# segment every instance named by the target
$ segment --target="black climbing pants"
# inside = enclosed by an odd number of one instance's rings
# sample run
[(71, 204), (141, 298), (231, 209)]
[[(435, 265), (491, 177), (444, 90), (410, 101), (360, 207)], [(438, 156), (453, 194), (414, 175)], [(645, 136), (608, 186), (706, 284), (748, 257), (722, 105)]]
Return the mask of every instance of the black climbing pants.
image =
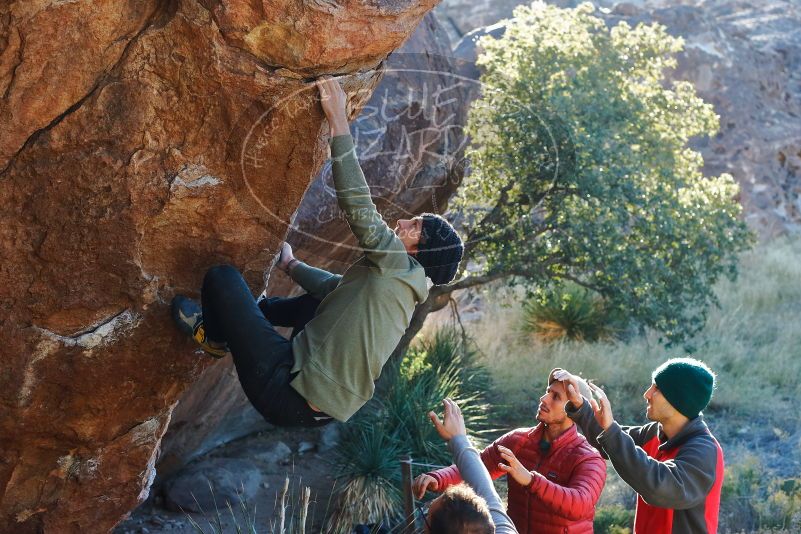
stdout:
[(201, 295), (205, 331), (208, 339), (218, 342), (226, 342), (232, 354), (239, 380), (248, 399), (267, 421), (278, 426), (321, 426), (333, 421), (327, 414), (312, 410), (305, 399), (289, 384), (297, 373), (290, 373), (295, 361), (291, 342), (277, 332), (273, 326), (293, 327), (292, 337), (301, 331), (313, 317), (319, 301), (308, 295), (292, 298), (265, 298), (257, 303), (240, 273), (229, 265), (212, 267), (205, 275)]

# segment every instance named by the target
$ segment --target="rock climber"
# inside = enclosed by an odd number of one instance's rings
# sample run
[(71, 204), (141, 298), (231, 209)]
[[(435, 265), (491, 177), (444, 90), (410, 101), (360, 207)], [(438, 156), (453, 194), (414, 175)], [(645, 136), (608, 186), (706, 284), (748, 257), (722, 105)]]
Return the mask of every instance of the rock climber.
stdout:
[[(201, 291), (201, 305), (179, 294), (172, 301), (172, 315), (181, 330), (192, 337), (209, 354), (221, 358), (230, 352), (246, 396), (267, 421), (280, 426), (321, 426), (334, 420), (347, 421), (373, 396), (374, 383), (409, 324), (416, 305), (428, 297), (427, 277), (435, 284), (446, 284), (454, 278), (463, 254), (463, 242), (452, 226), (442, 216), (431, 214), (398, 220), (394, 232), (383, 220), (372, 201), (369, 187), (358, 162), (346, 115), (346, 96), (337, 79), (326, 77), (317, 81), (322, 108), (329, 125), (333, 178), (338, 203), (363, 253), (341, 276), (308, 265), (294, 257), (290, 245), (283, 243), (277, 265), (307, 292), (299, 297), (254, 299), (241, 274), (233, 266), (215, 266), (205, 274)], [(293, 327), (290, 340), (280, 335), (274, 326)]]

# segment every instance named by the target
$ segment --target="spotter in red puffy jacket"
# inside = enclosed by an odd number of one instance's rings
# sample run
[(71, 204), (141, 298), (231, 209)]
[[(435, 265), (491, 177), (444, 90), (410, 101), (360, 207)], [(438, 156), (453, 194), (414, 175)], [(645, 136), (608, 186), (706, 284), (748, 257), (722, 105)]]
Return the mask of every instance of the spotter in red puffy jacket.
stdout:
[[(482, 451), (481, 458), (494, 480), (505, 474), (497, 465), (503, 461), (497, 448), (499, 445), (509, 448), (526, 468), (543, 476), (534, 476), (530, 485), (525, 488), (508, 476), (508, 514), (521, 534), (584, 534), (593, 532), (594, 509), (606, 480), (606, 467), (604, 459), (577, 430), (575, 424), (553, 441), (546, 452), (539, 447), (545, 425), (541, 424), (533, 428), (520, 428), (505, 434)], [(452, 466), (428, 473), (437, 480), (437, 491), (444, 491), (448, 486), (462, 482), (456, 466)]]

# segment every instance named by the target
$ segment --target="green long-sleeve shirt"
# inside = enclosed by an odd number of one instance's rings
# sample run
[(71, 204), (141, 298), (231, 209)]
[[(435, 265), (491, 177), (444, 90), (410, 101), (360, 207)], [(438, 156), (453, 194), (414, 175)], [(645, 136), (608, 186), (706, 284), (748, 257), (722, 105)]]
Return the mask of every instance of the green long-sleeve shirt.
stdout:
[(333, 162), (333, 179), (339, 205), (364, 254), (340, 276), (300, 263), (292, 269), (292, 278), (311, 295), (322, 300), (314, 317), (293, 340), (295, 363), (292, 371), (299, 373), (291, 384), (301, 395), (324, 412), (341, 421), (346, 421), (373, 396), (374, 382), (408, 326), (416, 304), (426, 299), (428, 294), (424, 269), (406, 250), (402, 242), (382, 219), (370, 197), (370, 191), (356, 157), (351, 135), (335, 136), (330, 142)]

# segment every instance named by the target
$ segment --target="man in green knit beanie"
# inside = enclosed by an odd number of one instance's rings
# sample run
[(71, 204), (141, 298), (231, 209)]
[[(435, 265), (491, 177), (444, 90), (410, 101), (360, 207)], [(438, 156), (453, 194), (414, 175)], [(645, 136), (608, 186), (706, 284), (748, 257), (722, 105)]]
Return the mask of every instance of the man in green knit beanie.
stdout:
[(568, 400), (566, 411), (582, 430), (589, 442), (611, 461), (619, 476), (638, 493), (634, 534), (716, 533), (724, 468), (723, 451), (703, 420), (702, 413), (709, 403), (716, 385), (716, 376), (705, 363), (693, 358), (676, 358), (667, 361), (652, 372), (652, 383), (643, 395), (646, 402), (646, 417), (652, 422), (642, 426), (621, 426), (614, 419), (609, 400), (603, 390), (595, 384), (589, 384), (593, 398), (588, 399), (581, 395), (579, 388), (582, 378), (562, 370), (555, 378), (567, 384)]

